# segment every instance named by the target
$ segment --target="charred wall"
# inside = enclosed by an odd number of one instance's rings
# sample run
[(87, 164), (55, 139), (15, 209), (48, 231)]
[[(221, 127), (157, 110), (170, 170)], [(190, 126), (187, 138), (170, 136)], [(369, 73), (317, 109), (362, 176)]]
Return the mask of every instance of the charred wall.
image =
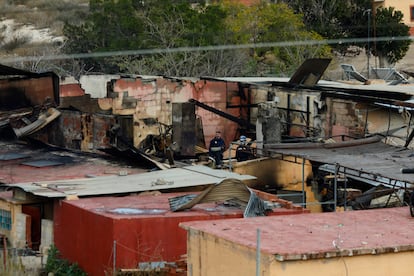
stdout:
[(48, 99), (55, 103), (59, 103), (59, 95), (58, 78), (52, 74), (35, 78), (20, 78), (0, 79), (0, 105), (2, 110), (11, 110), (26, 107), (38, 106), (43, 104)]
[(195, 148), (197, 140), (195, 135), (196, 131), (195, 105), (191, 103), (178, 103), (172, 105), (172, 115), (173, 137), (173, 141), (176, 142), (176, 149), (184, 156), (195, 156)]
[(73, 110), (61, 110), (61, 114), (59, 118), (33, 136), (35, 139), (64, 148), (91, 152), (101, 149), (112, 148), (109, 133), (111, 128), (116, 124), (116, 120), (115, 116), (96, 113), (92, 114)]

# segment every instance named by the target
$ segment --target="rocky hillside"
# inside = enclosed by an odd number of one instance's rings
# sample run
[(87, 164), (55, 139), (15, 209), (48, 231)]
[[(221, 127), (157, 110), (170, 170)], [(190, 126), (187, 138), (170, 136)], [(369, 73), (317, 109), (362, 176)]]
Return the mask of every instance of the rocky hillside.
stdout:
[(63, 42), (62, 29), (65, 21), (76, 22), (88, 9), (88, 0), (51, 0), (17, 0), (13, 1), (7, 0), (0, 0), (0, 55), (28, 55), (35, 54), (36, 50), (39, 46), (60, 44)]

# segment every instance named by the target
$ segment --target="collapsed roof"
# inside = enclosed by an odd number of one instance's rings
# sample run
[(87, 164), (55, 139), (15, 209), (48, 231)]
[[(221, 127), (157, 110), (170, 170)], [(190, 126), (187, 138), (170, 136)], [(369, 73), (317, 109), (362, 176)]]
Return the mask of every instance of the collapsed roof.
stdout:
[(402, 173), (407, 169), (413, 168), (414, 156), (414, 150), (403, 147), (399, 147), (386, 144), (381, 141), (382, 136), (374, 136), (368, 138), (356, 140), (334, 143), (321, 143), (271, 144), (265, 145), (266, 150), (270, 152), (273, 156), (284, 159), (287, 156), (293, 156), (316, 162), (323, 164), (329, 164), (337, 168), (331, 172), (341, 174), (348, 176), (352, 176), (361, 180), (368, 181), (377, 185), (381, 184), (387, 187), (396, 188), (407, 188), (414, 184), (414, 173)]

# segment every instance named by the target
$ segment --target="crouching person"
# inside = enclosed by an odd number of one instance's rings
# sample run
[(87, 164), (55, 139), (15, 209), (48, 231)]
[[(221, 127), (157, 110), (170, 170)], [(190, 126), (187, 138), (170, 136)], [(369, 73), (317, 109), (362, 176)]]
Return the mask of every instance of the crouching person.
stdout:
[(254, 154), (251, 147), (247, 144), (247, 140), (246, 136), (242, 135), (241, 137), (240, 135), (240, 142), (236, 150), (236, 158), (238, 162), (243, 161), (254, 159)]

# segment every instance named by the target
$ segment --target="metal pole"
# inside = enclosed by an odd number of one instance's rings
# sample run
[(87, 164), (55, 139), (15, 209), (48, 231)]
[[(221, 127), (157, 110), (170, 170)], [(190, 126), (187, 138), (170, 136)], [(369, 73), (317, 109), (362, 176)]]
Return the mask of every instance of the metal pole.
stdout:
[(334, 187), (334, 212), (336, 212), (337, 206), (337, 178), (339, 167), (339, 165), (337, 164), (335, 164), (335, 170)]
[(259, 276), (260, 274), (260, 248), (261, 234), (260, 229), (257, 229), (257, 243), (256, 260), (256, 276)]
[(113, 243), (113, 275), (116, 275), (116, 240), (114, 240)]
[(306, 159), (302, 158), (302, 201), (303, 205), (301, 205), (305, 208), (306, 208), (306, 204), (304, 203), (306, 203), (305, 190), (305, 160)]
[(344, 211), (346, 211), (347, 207), (347, 179), (345, 174), (344, 179)]
[(232, 164), (231, 151), (233, 143), (233, 142), (230, 143), (229, 152), (229, 171), (232, 172)]
[(370, 61), (369, 63), (370, 57), (370, 27), (371, 13), (371, 9), (366, 10), (366, 11), (368, 15), (368, 28), (367, 37), (368, 41), (367, 42), (368, 46), (367, 55), (367, 72), (368, 70), (367, 76), (369, 80), (370, 76)]

